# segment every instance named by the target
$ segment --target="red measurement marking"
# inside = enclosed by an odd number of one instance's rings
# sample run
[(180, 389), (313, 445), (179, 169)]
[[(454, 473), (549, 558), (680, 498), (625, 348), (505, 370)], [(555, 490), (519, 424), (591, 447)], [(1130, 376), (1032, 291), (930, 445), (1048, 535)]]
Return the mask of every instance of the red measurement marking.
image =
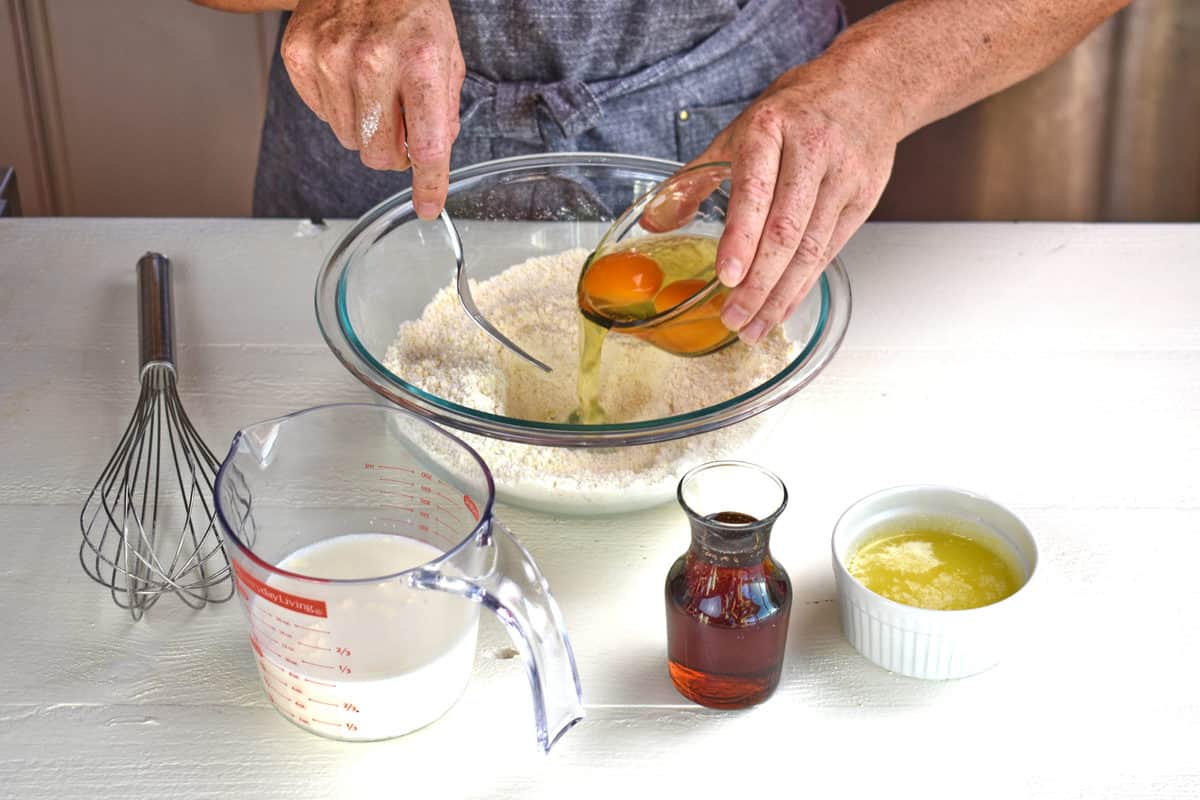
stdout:
[(317, 700), (313, 698), (309, 698), (309, 702), (327, 706), (333, 708), (338, 708), (339, 706), (334, 703), (329, 703), (322, 701)]
[(258, 621), (265, 625), (270, 626), (269, 616), (262, 612), (257, 608), (252, 608), (252, 613)]
[(322, 617), (327, 617), (326, 604), (322, 601), (290, 594), (271, 587), (256, 578), (235, 562), (234, 571), (237, 579), (244, 583), (251, 591), (270, 602), (286, 609), (311, 616)]
[(338, 665), (338, 670), (343, 674), (351, 674), (351, 668), (346, 665)]
[(328, 652), (330, 651), (330, 648), (309, 644), (305, 642), (301, 641), (297, 641), (296, 643), (302, 646), (308, 647), (308, 648), (320, 650)]
[(334, 722), (318, 719), (314, 717), (312, 721), (321, 724), (329, 726), (337, 727), (341, 727), (340, 723)]
[(470, 496), (464, 494), (463, 498), (464, 504), (477, 522), (480, 518), (480, 513), (476, 504)]
[(283, 657), (283, 659), (286, 663), (291, 664), (297, 666), (299, 665), (298, 662), (292, 659), (285, 657)]
[(252, 639), (254, 638), (271, 639), (270, 635), (266, 633), (264, 629), (268, 627), (258, 620), (250, 620), (249, 625)]
[(298, 694), (302, 695), (304, 694), (303, 690), (302, 690), (297, 687), (293, 686), (291, 687), (290, 687), (292, 691)]
[(302, 678), (305, 682), (324, 687), (329, 688), (336, 688), (336, 684), (323, 682), (313, 679), (305, 677), (306, 678)]
[(293, 624), (287, 620), (283, 619), (283, 618), (273, 614), (273, 618), (277, 621), (284, 625), (290, 626)]
[(418, 485), (412, 481), (386, 477), (381, 475), (378, 479), (378, 481), (407, 486), (413, 486)]
[(288, 704), (288, 700), (284, 697), (277, 697), (268, 686), (268, 696), (273, 705), (281, 709)]
[(435, 517), (434, 521), (444, 527), (452, 533), (456, 533), (456, 529), (447, 523), (439, 517)]
[(296, 717), (286, 706), (286, 701), (284, 702), (277, 701), (275, 697), (268, 693), (269, 700), (276, 709), (295, 721)]
[(308, 661), (301, 659), (301, 662), (308, 665), (322, 668), (327, 669), (331, 669), (334, 668), (330, 665), (322, 664)]
[(288, 652), (296, 652), (295, 648), (283, 643), (268, 635), (263, 634), (263, 637)]
[(322, 634), (327, 634), (330, 633), (326, 630), (310, 627), (296, 625), (295, 627), (299, 629)]
[(355, 704), (346, 702), (342, 704), (343, 709), (355, 713), (360, 713), (360, 710)]
[(296, 717), (296, 719), (301, 723), (307, 725), (311, 725), (310, 720), (302, 716)]
[(263, 653), (255, 638), (253, 634), (249, 637), (253, 648), (257, 654), (261, 657), (263, 657)]
[(286, 694), (288, 687), (263, 673), (263, 678), (269, 689), (277, 687), (281, 693)]
[(351, 652), (349, 648), (343, 647), (336, 647), (336, 654), (344, 656), (351, 656)]
[(358, 731), (357, 725), (351, 722), (345, 722), (345, 726), (348, 731)]

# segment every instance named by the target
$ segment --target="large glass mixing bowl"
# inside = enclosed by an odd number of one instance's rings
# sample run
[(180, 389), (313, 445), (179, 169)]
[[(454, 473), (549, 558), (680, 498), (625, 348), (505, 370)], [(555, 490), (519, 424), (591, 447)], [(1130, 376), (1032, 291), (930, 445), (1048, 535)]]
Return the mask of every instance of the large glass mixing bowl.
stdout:
[[(504, 501), (565, 513), (595, 513), (627, 510), (670, 500), (678, 476), (714, 450), (694, 445), (708, 437), (726, 452), (749, 436), (730, 436), (726, 429), (772, 408), (810, 383), (837, 351), (849, 322), (851, 303), (849, 280), (839, 260), (829, 265), (819, 283), (784, 324), (784, 332), (799, 348), (795, 358), (768, 380), (733, 397), (693, 411), (657, 419), (585, 425), (502, 416), (456, 403), (426, 391), (383, 365), (402, 323), (418, 319), (438, 291), (453, 285), (456, 262), (448, 231), (440, 221), (422, 222), (415, 216), (409, 191), (403, 191), (370, 210), (339, 239), (326, 258), (316, 284), (315, 301), (318, 324), (331, 350), (350, 372), (382, 398), (462, 432), (471, 444), (500, 443), (510, 454), (519, 447), (587, 449), (600, 459), (648, 452), (646, 448), (676, 447), (662, 457), (671, 460), (669, 477), (659, 471), (646, 487), (608, 486), (593, 477), (573, 484), (570, 474), (532, 484), (526, 475), (506, 475), (502, 464), (494, 464), (499, 496)], [(573, 248), (593, 249), (619, 214), (681, 166), (666, 160), (612, 154), (558, 153), (501, 159), (457, 170), (451, 176), (447, 207), (462, 239), (466, 267), (472, 279), (484, 280), (531, 257), (554, 255)], [(564, 380), (575, 381), (576, 364), (554, 365)], [(562, 468), (568, 473), (579, 470), (579, 461)], [(487, 446), (478, 447), (487, 461)], [(730, 447), (720, 446), (722, 433)]]

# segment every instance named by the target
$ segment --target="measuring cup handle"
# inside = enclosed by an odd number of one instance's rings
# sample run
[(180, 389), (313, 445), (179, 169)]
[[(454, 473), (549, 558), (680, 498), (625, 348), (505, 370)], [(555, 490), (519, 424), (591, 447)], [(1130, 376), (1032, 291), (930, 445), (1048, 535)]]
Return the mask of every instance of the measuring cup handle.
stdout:
[(578, 671), (559, 608), (550, 593), (548, 585), (529, 554), (508, 529), (493, 518), (479, 535), (478, 544), (489, 548), (493, 554), (483, 575), (471, 577), (479, 568), (472, 569), (472, 547), (465, 548), (433, 569), (426, 567), (414, 573), (419, 586), (447, 591), (467, 597), (493, 612), (506, 626), (512, 639), (523, 655), (532, 692), (539, 745), (545, 753), (571, 727), (583, 717)]

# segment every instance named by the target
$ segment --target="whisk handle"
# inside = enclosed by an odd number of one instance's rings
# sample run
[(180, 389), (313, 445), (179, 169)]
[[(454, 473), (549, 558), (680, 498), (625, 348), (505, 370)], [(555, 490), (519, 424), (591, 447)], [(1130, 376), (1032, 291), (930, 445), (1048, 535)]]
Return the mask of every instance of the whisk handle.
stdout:
[(141, 368), (156, 362), (174, 365), (174, 314), (170, 262), (165, 256), (154, 252), (148, 252), (137, 261), (139, 301), (139, 332)]

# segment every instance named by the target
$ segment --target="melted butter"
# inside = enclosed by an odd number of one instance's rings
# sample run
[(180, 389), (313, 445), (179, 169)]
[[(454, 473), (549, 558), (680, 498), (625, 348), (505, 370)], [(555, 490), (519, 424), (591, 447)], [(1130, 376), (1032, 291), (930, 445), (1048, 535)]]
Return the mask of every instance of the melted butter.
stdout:
[(882, 526), (855, 551), (847, 565), (848, 572), (872, 591), (898, 603), (922, 608), (940, 610), (959, 610), (975, 608), (995, 603), (1015, 593), (1022, 583), (1022, 572), (1010, 554), (1003, 553), (1000, 543), (984, 543), (985, 537), (949, 520), (930, 520), (889, 522)]

